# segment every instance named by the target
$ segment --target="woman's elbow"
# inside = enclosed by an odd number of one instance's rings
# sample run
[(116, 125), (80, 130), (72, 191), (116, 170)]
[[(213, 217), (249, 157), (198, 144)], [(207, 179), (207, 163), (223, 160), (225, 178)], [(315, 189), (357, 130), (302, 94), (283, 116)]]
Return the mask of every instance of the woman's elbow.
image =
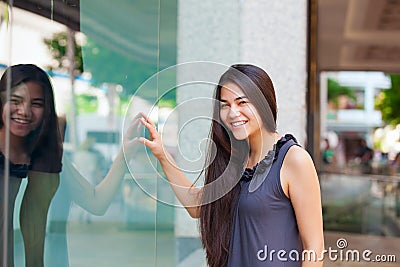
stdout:
[(106, 212), (108, 209), (108, 205), (99, 205), (99, 203), (95, 203), (91, 204), (90, 203), (86, 203), (86, 205), (79, 205), (88, 212), (94, 215), (99, 216), (103, 216)]
[(94, 209), (88, 212), (92, 213), (94, 215), (98, 216), (102, 216), (106, 213), (107, 209)]
[(187, 207), (186, 209), (191, 218), (197, 219), (200, 218), (200, 208), (198, 207)]

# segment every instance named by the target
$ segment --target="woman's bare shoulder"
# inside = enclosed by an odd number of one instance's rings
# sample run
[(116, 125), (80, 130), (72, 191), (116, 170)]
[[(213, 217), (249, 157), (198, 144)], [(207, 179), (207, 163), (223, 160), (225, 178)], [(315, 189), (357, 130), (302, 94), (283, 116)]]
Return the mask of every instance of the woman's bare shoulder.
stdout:
[(301, 172), (314, 171), (315, 169), (314, 163), (309, 153), (303, 148), (299, 146), (295, 145), (291, 146), (286, 155), (283, 164), (282, 168), (290, 173), (295, 174), (300, 174)]

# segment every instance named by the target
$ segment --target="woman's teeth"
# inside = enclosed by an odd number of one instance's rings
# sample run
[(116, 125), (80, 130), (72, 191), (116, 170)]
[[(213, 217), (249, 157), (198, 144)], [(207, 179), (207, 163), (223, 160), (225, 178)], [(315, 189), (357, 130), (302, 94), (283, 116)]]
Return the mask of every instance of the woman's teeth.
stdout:
[(30, 122), (28, 120), (15, 118), (11, 120), (13, 120), (14, 121), (21, 124), (27, 124)]
[(236, 122), (230, 123), (233, 125), (231, 126), (237, 127), (245, 124), (246, 123), (248, 122), (246, 121), (238, 121), (240, 122)]

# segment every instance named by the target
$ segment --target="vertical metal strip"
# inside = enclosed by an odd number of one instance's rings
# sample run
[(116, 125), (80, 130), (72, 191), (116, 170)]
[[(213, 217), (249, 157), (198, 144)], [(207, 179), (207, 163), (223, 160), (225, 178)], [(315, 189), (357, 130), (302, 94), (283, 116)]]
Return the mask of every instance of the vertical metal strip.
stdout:
[[(159, 96), (159, 83), (160, 61), (160, 57), (161, 35), (161, 0), (158, 0), (158, 19), (157, 23), (158, 33), (157, 40), (158, 44), (157, 45), (157, 67), (156, 90), (157, 102), (158, 104)], [(157, 266), (157, 257), (158, 253), (157, 246), (157, 233), (158, 219), (157, 215), (158, 211), (158, 183), (159, 185), (158, 173), (159, 165), (157, 160), (156, 167), (156, 189), (155, 216), (155, 241), (154, 266)], [(157, 122), (158, 121), (160, 120), (157, 118)], [(158, 116), (156, 116), (159, 117), (159, 113)]]
[(50, 16), (50, 20), (53, 21), (54, 19), (54, 0), (51, 0), (51, 5)]
[(317, 33), (318, 21), (318, 0), (308, 0), (308, 58), (307, 67), (308, 75), (307, 108), (307, 142), (306, 147), (314, 160), (318, 172), (321, 164), (320, 155), (320, 98), (318, 72)]
[[(2, 266), (8, 266), (8, 238), (9, 240), (8, 231), (8, 224), (10, 213), (8, 209), (9, 205), (9, 160), (8, 162), (10, 152), (9, 149), (10, 135), (9, 128), (10, 114), (10, 110), (8, 107), (6, 110), (6, 116), (4, 125), (5, 129), (5, 149), (4, 153), (5, 158), (4, 167), (4, 190), (3, 194), (4, 198), (3, 209), (3, 241), (3, 259)], [(12, 30), (12, 25), (13, 17), (12, 10), (13, 2), (14, 1), (10, 0), (7, 9), (8, 14), (7, 29), (7, 50), (8, 60), (7, 65), (10, 66), (11, 64)], [(11, 72), (7, 72), (6, 98), (6, 102), (10, 102), (11, 86)]]

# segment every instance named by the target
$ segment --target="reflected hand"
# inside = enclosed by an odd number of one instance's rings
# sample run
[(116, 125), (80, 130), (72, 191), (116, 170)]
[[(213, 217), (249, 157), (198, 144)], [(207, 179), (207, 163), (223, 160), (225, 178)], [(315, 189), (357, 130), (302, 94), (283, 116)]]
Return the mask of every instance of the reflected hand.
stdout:
[(143, 144), (150, 149), (156, 158), (161, 161), (162, 160), (166, 158), (167, 158), (167, 152), (164, 148), (162, 142), (161, 136), (160, 136), (154, 123), (147, 116), (142, 113), (141, 115), (140, 122), (148, 129), (149, 133), (150, 139), (146, 139), (145, 137), (141, 137), (139, 138), (139, 142)]
[(124, 136), (123, 141), (123, 147), (125, 156), (128, 160), (132, 158), (137, 150), (139, 146), (139, 143), (140, 129), (142, 126), (140, 122), (141, 118), (141, 114), (137, 114), (132, 120)]

